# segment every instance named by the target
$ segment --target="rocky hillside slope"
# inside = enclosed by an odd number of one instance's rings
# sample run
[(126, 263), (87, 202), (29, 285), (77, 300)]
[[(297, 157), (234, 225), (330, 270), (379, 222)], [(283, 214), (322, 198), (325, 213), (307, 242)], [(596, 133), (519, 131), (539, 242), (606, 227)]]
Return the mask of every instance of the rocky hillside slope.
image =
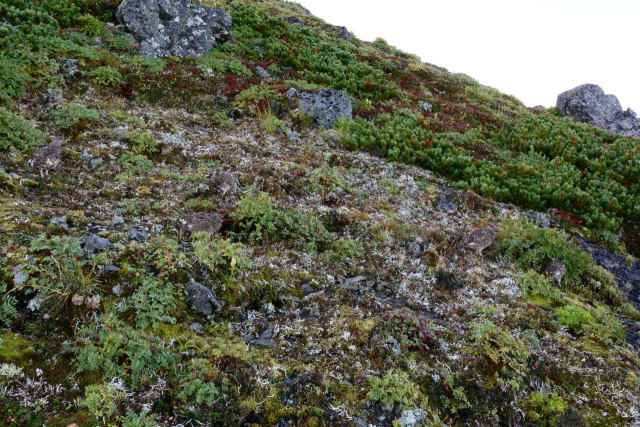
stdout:
[(269, 425), (280, 426), (600, 425), (623, 426), (640, 424), (640, 312), (639, 226), (640, 157), (638, 141), (570, 120), (555, 109), (528, 109), (517, 100), (392, 48), (381, 39), (369, 44), (313, 16), (296, 4), (273, 0), (210, 0), (203, 3), (125, 0), (0, 0), (0, 424), (41, 426)]

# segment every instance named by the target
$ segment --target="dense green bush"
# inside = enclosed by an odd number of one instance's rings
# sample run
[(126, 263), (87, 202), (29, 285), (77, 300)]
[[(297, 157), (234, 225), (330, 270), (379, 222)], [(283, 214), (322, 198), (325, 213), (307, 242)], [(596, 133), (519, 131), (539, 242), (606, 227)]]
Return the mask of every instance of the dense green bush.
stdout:
[(29, 151), (43, 144), (45, 140), (45, 134), (38, 130), (26, 120), (4, 108), (0, 107), (0, 150), (5, 151), (5, 150), (14, 149), (21, 151)]
[(329, 239), (330, 235), (322, 223), (314, 213), (295, 210), (283, 210), (276, 206), (274, 199), (268, 193), (260, 193), (255, 195), (248, 195), (242, 198), (233, 214), (234, 219), (238, 222), (242, 235), (253, 241), (272, 239), (276, 237), (293, 239), (301, 241), (310, 249), (316, 250), (319, 244), (325, 242)]
[(567, 235), (562, 231), (550, 228), (542, 228), (532, 221), (525, 218), (518, 219), (506, 222), (502, 230), (499, 243), (499, 247), (504, 250), (507, 259), (516, 261), (522, 269), (532, 268), (540, 272), (544, 270), (549, 263), (555, 261), (564, 263), (567, 271), (563, 282), (575, 285), (581, 277), (585, 275), (589, 266), (593, 261), (591, 255), (572, 244), (569, 240)]
[(83, 106), (74, 104), (65, 106), (50, 113), (49, 118), (55, 121), (56, 125), (63, 130), (78, 130), (83, 128), (93, 122), (98, 122), (102, 121), (102, 118), (97, 110), (90, 109)]

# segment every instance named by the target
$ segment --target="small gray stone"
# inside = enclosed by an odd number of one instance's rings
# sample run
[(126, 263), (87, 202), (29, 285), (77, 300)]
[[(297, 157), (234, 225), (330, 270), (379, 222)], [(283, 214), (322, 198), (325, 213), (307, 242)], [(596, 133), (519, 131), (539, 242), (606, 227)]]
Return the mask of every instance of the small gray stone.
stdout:
[(91, 234), (83, 237), (84, 243), (84, 250), (86, 254), (90, 254), (94, 253), (99, 252), (112, 246), (108, 239), (101, 237), (95, 234)]
[(428, 417), (428, 412), (422, 409), (415, 409), (413, 410), (407, 410), (403, 411), (400, 418), (400, 422), (406, 427), (414, 427), (426, 420)]
[(431, 113), (433, 112), (433, 108), (432, 104), (426, 101), (424, 101), (422, 107), (423, 111), (427, 113)]
[(356, 427), (368, 427), (368, 423), (363, 419), (358, 417), (353, 417), (353, 421), (354, 421)]
[(187, 300), (190, 306), (199, 314), (207, 316), (222, 309), (222, 303), (216, 299), (210, 289), (197, 282), (191, 277), (188, 283), (184, 286), (187, 294)]
[(59, 88), (47, 88), (46, 93), (42, 96), (41, 100), (43, 104), (51, 104), (51, 106), (58, 105), (64, 99), (63, 94), (63, 90)]
[(318, 124), (327, 129), (332, 127), (340, 118), (351, 118), (353, 115), (353, 108), (351, 100), (344, 92), (333, 89), (328, 89), (312, 91), (299, 91), (294, 88), (287, 90), (287, 97), (294, 99), (298, 99), (301, 111), (311, 116)]
[(70, 77), (74, 77), (80, 73), (78, 66), (78, 61), (77, 59), (61, 57), (57, 57), (56, 60), (60, 65), (60, 68)]
[(112, 225), (115, 226), (123, 225), (125, 222), (124, 218), (121, 216), (117, 215), (113, 217), (112, 221)]
[(263, 79), (267, 79), (271, 77), (270, 73), (265, 69), (262, 67), (258, 65), (257, 67), (256, 65), (256, 71)]
[(106, 264), (105, 266), (104, 264), (103, 270), (106, 272), (117, 272), (120, 270), (117, 266), (110, 264)]
[(367, 280), (367, 277), (365, 276), (357, 276), (355, 277), (346, 279), (343, 284), (344, 286), (348, 287), (354, 284)]
[(65, 216), (58, 217), (51, 219), (51, 223), (57, 226), (62, 229), (66, 230), (67, 232), (70, 228), (68, 222), (68, 218), (65, 214)]
[(348, 29), (343, 26), (339, 26), (341, 27), (337, 27), (337, 28), (339, 32), (337, 37), (339, 40), (343, 40), (348, 42), (352, 42), (352, 38), (350, 33)]
[(551, 227), (551, 223), (549, 219), (547, 218), (542, 214), (534, 212), (520, 212), (520, 216), (523, 217), (531, 219), (536, 222), (537, 222), (540, 228), (549, 228)]
[(306, 295), (310, 294), (314, 292), (314, 290), (309, 282), (306, 283), (302, 284), (301, 287), (303, 291), (305, 294)]
[(112, 289), (112, 293), (117, 296), (122, 296), (124, 292), (124, 291), (121, 285), (115, 285)]
[(138, 229), (131, 229), (127, 234), (127, 236), (129, 240), (133, 240), (139, 242), (144, 242), (148, 240), (149, 236), (149, 234)]
[(88, 167), (92, 170), (96, 169), (99, 165), (101, 165), (104, 161), (102, 157), (92, 157), (88, 162)]
[(437, 197), (436, 202), (436, 208), (442, 212), (453, 213), (458, 211), (458, 206), (451, 198), (448, 194), (442, 194)]
[(203, 333), (204, 331), (204, 326), (200, 323), (196, 322), (192, 322), (189, 326), (192, 331), (199, 333)]

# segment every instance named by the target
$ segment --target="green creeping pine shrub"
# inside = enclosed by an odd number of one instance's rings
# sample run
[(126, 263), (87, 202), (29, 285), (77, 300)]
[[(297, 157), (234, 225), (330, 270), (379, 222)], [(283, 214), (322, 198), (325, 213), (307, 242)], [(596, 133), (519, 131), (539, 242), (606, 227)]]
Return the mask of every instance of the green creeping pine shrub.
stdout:
[(537, 271), (543, 271), (549, 262), (556, 261), (565, 263), (567, 271), (563, 282), (575, 285), (593, 261), (591, 255), (572, 244), (566, 234), (562, 231), (549, 228), (541, 228), (534, 222), (525, 218), (519, 218), (505, 223), (502, 230), (498, 246), (503, 250), (508, 260), (515, 260), (521, 268), (532, 268)]
[(485, 370), (490, 374), (485, 385), (489, 389), (499, 388), (504, 390), (507, 386), (517, 391), (522, 388), (528, 371), (527, 362), (530, 355), (530, 350), (522, 341), (503, 328), (497, 326), (491, 322), (484, 323), (473, 323), (473, 346), (471, 350), (481, 361)]
[(228, 74), (232, 74), (239, 77), (251, 77), (254, 73), (246, 67), (238, 58), (230, 54), (214, 50), (208, 54), (197, 58), (198, 64), (206, 70), (216, 74), (220, 74), (224, 75)]
[(88, 73), (88, 76), (97, 84), (101, 86), (113, 87), (117, 87), (121, 85), (123, 77), (121, 73), (116, 69), (110, 66), (101, 66)]
[(402, 407), (407, 409), (414, 408), (421, 403), (421, 393), (419, 387), (411, 381), (407, 373), (403, 371), (395, 371), (389, 373), (382, 377), (369, 377), (369, 390), (367, 394), (367, 398), (373, 401), (379, 401), (383, 404), (393, 408)]
[(62, 129), (80, 129), (92, 122), (102, 122), (102, 117), (98, 111), (79, 105), (69, 105), (54, 111), (48, 117), (53, 120), (57, 126)]
[(32, 150), (42, 145), (45, 140), (45, 134), (35, 128), (27, 121), (21, 117), (16, 115), (4, 108), (0, 107), (0, 150), (5, 151), (12, 148), (24, 152)]
[(88, 14), (86, 14), (79, 17), (80, 29), (89, 36), (96, 37), (104, 36), (107, 32), (108, 27), (106, 23), (101, 21), (93, 16)]
[(0, 106), (9, 106), (12, 104), (14, 99), (18, 99), (24, 95), (27, 85), (34, 80), (25, 72), (23, 67), (15, 61), (5, 56), (0, 56)]
[(221, 238), (210, 233), (195, 233), (193, 244), (195, 254), (199, 262), (205, 265), (212, 271), (216, 272), (221, 270), (228, 273), (233, 277), (240, 271), (251, 266), (251, 259), (247, 254), (241, 243), (235, 243), (228, 239)]
[(338, 126), (343, 131), (345, 145), (351, 149), (364, 149), (404, 163), (415, 164), (460, 181), (460, 184), (488, 196), (538, 210), (554, 208), (579, 215), (587, 226), (616, 232), (624, 219), (632, 219), (640, 216), (640, 205), (636, 202), (640, 194), (640, 149), (635, 141), (584, 125), (546, 115), (525, 115), (514, 129), (485, 136), (478, 132), (433, 134), (428, 122), (421, 115), (401, 110), (393, 114), (380, 114), (372, 122), (361, 118), (342, 121)]
[[(236, 43), (220, 46), (220, 51), (233, 53), (255, 61), (276, 60), (279, 66), (292, 68), (299, 71), (302, 80), (346, 91), (353, 95), (378, 101), (391, 98), (398, 94), (398, 89), (386, 73), (370, 65), (359, 56), (359, 51), (353, 44), (323, 37), (320, 32), (304, 26), (289, 24), (280, 17), (272, 16), (267, 8), (257, 4), (250, 4), (243, 2), (232, 2), (229, 9), (233, 20), (233, 32)], [(255, 45), (264, 48), (264, 52), (254, 50)]]
[(553, 427), (557, 425), (557, 417), (563, 413), (568, 407), (568, 403), (556, 393), (532, 392), (522, 403), (526, 415), (526, 419), (530, 421), (532, 425)]

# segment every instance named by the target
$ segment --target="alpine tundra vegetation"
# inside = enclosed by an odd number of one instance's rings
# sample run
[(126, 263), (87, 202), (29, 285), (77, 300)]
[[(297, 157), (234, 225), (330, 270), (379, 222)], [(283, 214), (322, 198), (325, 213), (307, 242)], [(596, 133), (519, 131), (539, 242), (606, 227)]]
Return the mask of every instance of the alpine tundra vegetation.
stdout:
[[(516, 99), (392, 47), (382, 39), (364, 43), (346, 29), (322, 21), (297, 4), (278, 0), (0, 0), (0, 426), (184, 425), (237, 426), (431, 426), (454, 425), (565, 426), (632, 426), (640, 423), (640, 140), (562, 116), (586, 111), (574, 92), (563, 97), (568, 110), (528, 108)], [(589, 85), (593, 100), (605, 96)], [(635, 123), (630, 110), (623, 119)]]

